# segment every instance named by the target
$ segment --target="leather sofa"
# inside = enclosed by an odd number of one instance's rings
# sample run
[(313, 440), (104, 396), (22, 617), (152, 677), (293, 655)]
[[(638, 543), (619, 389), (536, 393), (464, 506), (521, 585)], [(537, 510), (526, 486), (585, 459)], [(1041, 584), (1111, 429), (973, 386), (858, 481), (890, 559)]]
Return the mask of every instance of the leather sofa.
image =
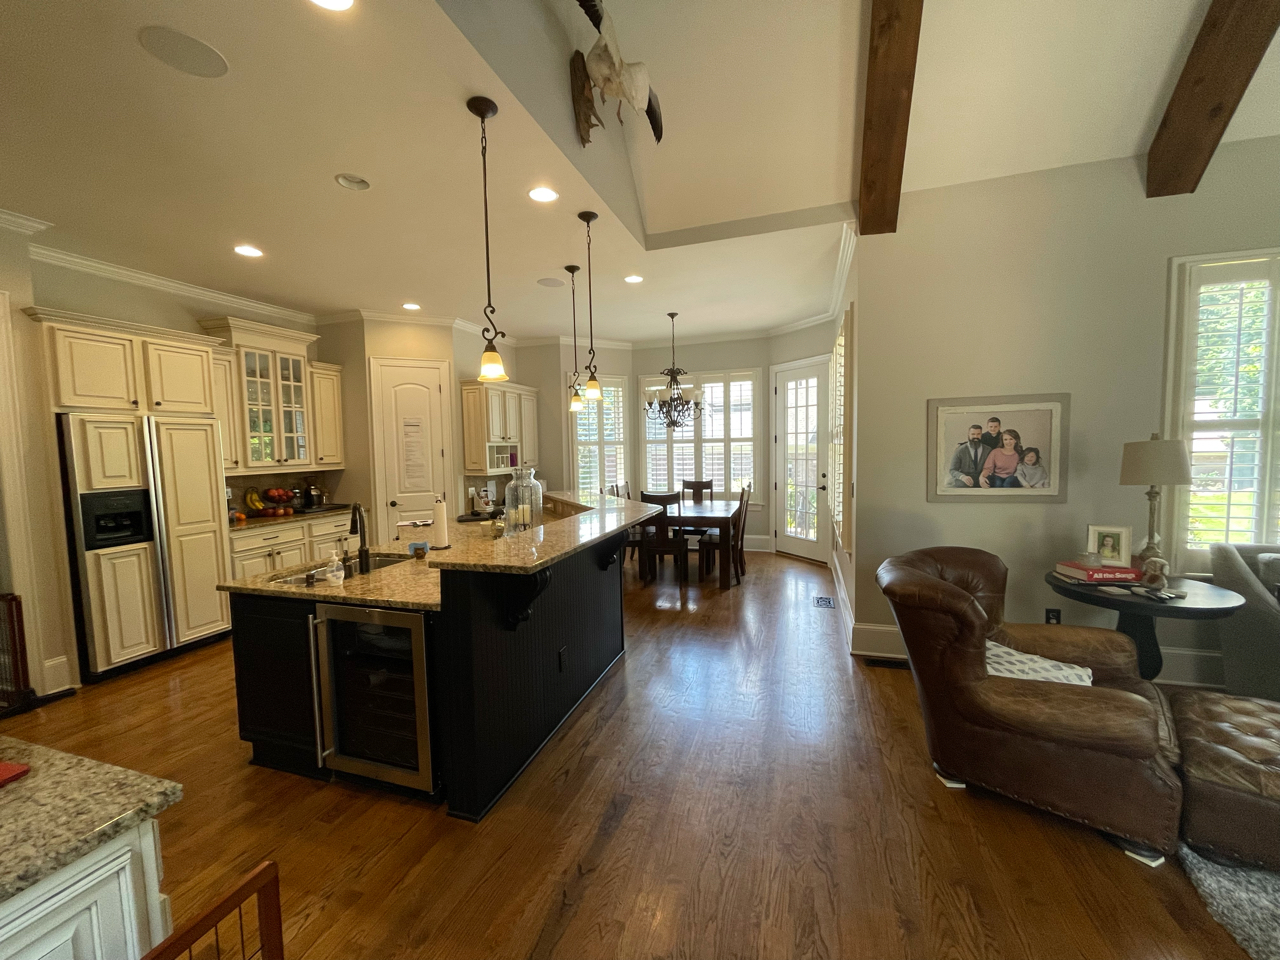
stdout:
[[(1135, 647), (1125, 635), (1107, 629), (1003, 622), (1007, 568), (996, 555), (972, 548), (939, 546), (888, 559), (877, 571), (877, 582), (889, 601), (906, 644), (923, 715), (930, 754), (940, 774), (986, 788), (1106, 832), (1134, 847), (1171, 853), (1177, 848), (1183, 786), (1175, 770), (1180, 758), (1169, 706), (1161, 691), (1138, 675)], [(1093, 687), (987, 675), (984, 643), (989, 638), (1017, 650), (1092, 668)]]

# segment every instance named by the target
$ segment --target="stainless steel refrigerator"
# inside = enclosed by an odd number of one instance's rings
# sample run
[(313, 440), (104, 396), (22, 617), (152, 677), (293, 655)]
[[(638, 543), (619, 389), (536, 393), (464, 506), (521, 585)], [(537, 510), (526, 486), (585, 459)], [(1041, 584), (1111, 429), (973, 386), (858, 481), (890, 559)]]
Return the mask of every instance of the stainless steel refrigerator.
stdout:
[(58, 414), (73, 596), (83, 680), (230, 629), (229, 600), (216, 589), (218, 581), (229, 579), (230, 559), (220, 435), (217, 421), (210, 418), (80, 414)]

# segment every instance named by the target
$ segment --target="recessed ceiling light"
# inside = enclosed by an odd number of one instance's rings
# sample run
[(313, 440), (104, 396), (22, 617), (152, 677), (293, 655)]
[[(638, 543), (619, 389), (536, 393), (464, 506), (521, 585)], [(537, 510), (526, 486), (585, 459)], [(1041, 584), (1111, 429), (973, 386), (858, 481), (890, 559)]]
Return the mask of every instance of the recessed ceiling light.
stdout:
[(335, 180), (342, 187), (352, 190), (359, 191), (370, 189), (370, 184), (366, 179), (354, 174), (342, 173), (335, 176)]
[(564, 282), (558, 278), (550, 277), (538, 279), (537, 283), (545, 287), (560, 287), (564, 285)]
[(352, 8), (354, 0), (312, 0), (316, 5), (328, 10), (337, 11), (342, 11)]
[(255, 258), (263, 256), (263, 252), (254, 246), (247, 244), (241, 244), (234, 247), (236, 253), (246, 257)]
[(643, 281), (643, 277), (634, 274), (628, 276), (624, 278), (625, 282), (634, 284), (639, 283)]
[(416, 303), (409, 302), (402, 305), (403, 309), (412, 311), (416, 311), (421, 309), (420, 305)]
[(529, 191), (530, 198), (539, 202), (548, 202), (555, 201), (560, 195), (550, 187), (540, 186)]
[(169, 27), (158, 25), (150, 25), (139, 29), (138, 41), (144, 49), (159, 60), (175, 69), (193, 76), (204, 78), (219, 78), (228, 72), (228, 63), (219, 52), (203, 42)]

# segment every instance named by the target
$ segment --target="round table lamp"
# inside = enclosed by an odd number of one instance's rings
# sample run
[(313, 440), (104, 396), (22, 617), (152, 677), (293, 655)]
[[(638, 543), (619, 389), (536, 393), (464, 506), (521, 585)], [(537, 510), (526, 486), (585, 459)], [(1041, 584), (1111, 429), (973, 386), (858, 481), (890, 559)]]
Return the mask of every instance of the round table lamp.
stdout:
[(1124, 443), (1120, 484), (1150, 486), (1146, 494), (1149, 501), (1149, 531), (1145, 547), (1138, 556), (1142, 563), (1151, 558), (1164, 558), (1156, 544), (1159, 502), (1161, 494), (1160, 487), (1166, 485), (1189, 485), (1192, 481), (1189, 456), (1186, 442), (1182, 440), (1161, 440), (1158, 434), (1153, 434), (1151, 440)]

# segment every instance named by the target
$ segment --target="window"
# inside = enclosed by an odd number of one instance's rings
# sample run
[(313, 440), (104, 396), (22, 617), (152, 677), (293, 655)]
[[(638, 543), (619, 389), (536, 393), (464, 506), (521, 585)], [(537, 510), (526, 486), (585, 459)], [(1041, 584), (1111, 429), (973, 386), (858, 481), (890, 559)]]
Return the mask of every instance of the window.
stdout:
[(624, 378), (600, 377), (602, 396), (598, 401), (584, 400), (584, 410), (570, 414), (575, 492), (601, 492), (610, 485), (627, 480), (625, 459), (626, 383)]
[(1221, 262), (1189, 261), (1182, 264), (1180, 363), (1174, 430), (1191, 443), (1192, 485), (1178, 490), (1176, 500), (1178, 565), (1189, 570), (1208, 570), (1208, 546), (1215, 542), (1252, 543), (1280, 540), (1280, 438), (1276, 432), (1277, 353), (1275, 295), (1280, 275), (1280, 256), (1264, 255)]
[[(703, 411), (700, 418), (677, 430), (671, 430), (647, 418), (647, 409), (642, 409), (645, 433), (645, 491), (657, 493), (678, 491), (684, 479), (712, 480), (716, 498), (733, 499), (747, 483), (758, 489), (755, 476), (755, 419), (760, 377), (758, 370), (737, 372), (693, 374), (686, 382), (703, 389)], [(665, 386), (665, 378), (655, 376), (641, 378), (642, 395), (652, 388)]]

